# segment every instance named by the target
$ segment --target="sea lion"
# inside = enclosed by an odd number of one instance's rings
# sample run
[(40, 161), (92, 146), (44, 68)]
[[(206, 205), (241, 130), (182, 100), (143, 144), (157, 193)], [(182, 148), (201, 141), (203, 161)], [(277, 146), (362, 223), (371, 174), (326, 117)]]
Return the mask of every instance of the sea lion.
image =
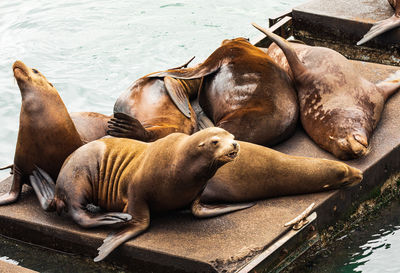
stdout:
[[(188, 134), (192, 134), (198, 130), (196, 114), (188, 100), (195, 99), (201, 84), (201, 79), (189, 80), (191, 81), (178, 80), (168, 77), (163, 77), (153, 78), (150, 74), (143, 77), (134, 82), (133, 85), (119, 96), (114, 106), (114, 115), (109, 124), (108, 134), (117, 137), (125, 137), (145, 141), (147, 142), (156, 140), (174, 132), (180, 132)], [(173, 69), (179, 69), (187, 66), (193, 58), (188, 63)]]
[(71, 112), (70, 116), (80, 136), (83, 143), (87, 143), (101, 138), (107, 135), (108, 123), (112, 117), (102, 114), (94, 112)]
[(38, 70), (30, 68), (20, 61), (16, 61), (13, 65), (14, 76), (21, 91), (22, 101), (18, 136), (12, 172), (13, 172), (13, 181), (11, 189), (9, 193), (0, 196), (0, 205), (8, 204), (16, 201), (20, 194), (23, 183), (29, 184), (29, 175), (34, 170), (34, 166), (38, 166), (46, 171), (55, 180), (66, 157), (83, 144), (83, 143), (69, 115), (66, 108), (57, 91), (49, 81)]
[(400, 80), (388, 81), (375, 84), (362, 77), (354, 68), (350, 61), (339, 53), (329, 48), (308, 46), (296, 43), (290, 43), (278, 36), (254, 24), (254, 26), (267, 35), (275, 44), (271, 45), (267, 52), (283, 67), (289, 69), (298, 93), (301, 122), (308, 135), (322, 148), (332, 153), (337, 157), (344, 160), (361, 157), (367, 153), (370, 136), (379, 122), (386, 100), (400, 88)]
[(281, 69), (266, 53), (251, 44), (247, 39), (240, 38), (229, 40), (224, 40), (219, 48), (214, 51), (204, 62), (194, 67), (176, 70), (170, 70), (152, 74), (148, 77), (169, 77), (180, 80), (200, 79), (204, 77), (202, 86), (198, 95), (199, 105), (205, 112), (204, 118), (209, 117), (214, 125), (226, 130), (235, 135), (236, 139), (269, 146), (282, 141), (293, 134), (298, 118), (298, 107), (296, 94), (293, 86), (286, 72)]
[(240, 153), (235, 161), (226, 164), (220, 168), (207, 184), (205, 189), (202, 194), (201, 201), (206, 203), (225, 202), (246, 202), (280, 196), (310, 193), (340, 188), (346, 186), (353, 186), (357, 184), (361, 181), (363, 176), (361, 171), (342, 162), (324, 159), (296, 156), (287, 155), (277, 151), (261, 146), (250, 143), (238, 141), (240, 148)]
[(376, 22), (371, 28), (357, 44), (357, 45), (361, 45), (378, 36), (383, 33), (388, 31), (399, 26), (400, 26), (400, 0), (388, 0), (391, 6), (395, 9), (395, 13), (390, 18)]
[[(76, 223), (87, 228), (129, 221), (123, 230), (113, 235), (108, 236), (101, 247), (95, 261), (99, 261), (105, 258), (111, 251), (124, 242), (139, 235), (147, 229), (150, 223), (150, 212), (174, 210), (192, 204), (192, 213), (198, 217), (209, 217), (249, 207), (254, 204), (239, 204), (228, 206), (204, 206), (199, 201), (200, 195), (206, 183), (220, 167), (234, 159), (239, 151), (239, 146), (232, 135), (223, 129), (213, 127), (198, 132), (190, 136), (180, 133), (175, 133), (151, 143), (147, 143), (125, 138), (105, 138), (88, 143), (77, 150), (66, 160), (61, 170), (55, 185), (51, 178), (39, 169), (34, 171), (30, 178), (35, 191), (43, 208), (48, 211), (57, 210), (58, 212), (67, 211)], [(112, 212), (91, 216), (84, 208), (90, 203)]]

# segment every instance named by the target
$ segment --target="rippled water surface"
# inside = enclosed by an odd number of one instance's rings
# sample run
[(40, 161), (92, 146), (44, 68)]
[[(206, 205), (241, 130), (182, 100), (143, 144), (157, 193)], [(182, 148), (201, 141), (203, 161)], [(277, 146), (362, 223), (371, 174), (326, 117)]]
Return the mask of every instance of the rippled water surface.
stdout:
[(348, 234), (340, 238), (334, 243), (334, 247), (320, 255), (306, 266), (302, 268), (297, 268), (294, 272), (321, 273), (354, 273), (358, 272), (369, 273), (396, 273), (400, 272), (400, 202), (396, 201), (386, 208), (381, 211), (366, 223), (362, 223)]

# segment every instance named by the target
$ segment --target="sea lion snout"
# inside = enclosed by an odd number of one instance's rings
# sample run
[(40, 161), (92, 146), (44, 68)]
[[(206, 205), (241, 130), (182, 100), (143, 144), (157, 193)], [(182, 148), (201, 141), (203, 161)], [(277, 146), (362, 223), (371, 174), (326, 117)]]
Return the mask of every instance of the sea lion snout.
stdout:
[(351, 167), (347, 165), (345, 165), (346, 169), (346, 173), (344, 178), (342, 181), (342, 186), (349, 187), (355, 186), (361, 182), (363, 178), (363, 174), (362, 171), (356, 168)]
[(15, 61), (12, 67), (14, 75), (17, 81), (20, 80), (27, 80), (29, 77), (29, 67), (27, 67), (22, 61), (16, 60), (18, 61)]

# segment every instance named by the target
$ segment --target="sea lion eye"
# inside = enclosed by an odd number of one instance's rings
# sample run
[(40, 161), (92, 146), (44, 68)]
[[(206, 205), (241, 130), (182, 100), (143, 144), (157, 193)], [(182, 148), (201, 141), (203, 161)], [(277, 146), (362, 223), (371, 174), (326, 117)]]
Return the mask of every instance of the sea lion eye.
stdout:
[(32, 71), (36, 74), (40, 73), (39, 72), (39, 71), (33, 68)]
[(53, 83), (48, 82), (51, 87), (55, 87), (51, 84)]
[(215, 145), (218, 144), (219, 141), (217, 140), (213, 140), (212, 143), (213, 144)]

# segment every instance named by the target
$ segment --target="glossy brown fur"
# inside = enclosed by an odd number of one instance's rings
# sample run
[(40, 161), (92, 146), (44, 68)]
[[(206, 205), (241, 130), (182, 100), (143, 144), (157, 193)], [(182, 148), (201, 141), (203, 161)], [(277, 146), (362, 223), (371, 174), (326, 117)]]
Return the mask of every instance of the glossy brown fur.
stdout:
[(53, 179), (56, 179), (60, 169), (65, 159), (75, 150), (83, 144), (77, 131), (68, 113), (66, 108), (57, 91), (40, 72), (35, 72), (20, 61), (16, 61), (13, 66), (14, 75), (21, 92), (22, 100), (18, 137), (14, 159), (13, 173), (14, 173), (12, 189), (9, 194), (6, 194), (0, 197), (0, 204), (7, 204), (16, 201), (21, 191), (22, 184), (29, 183), (28, 175), (30, 175), (36, 165), (48, 172)]
[(111, 116), (107, 116), (99, 113), (93, 112), (71, 112), (70, 116), (80, 136), (83, 143), (87, 143), (101, 138), (107, 135), (108, 126), (107, 122), (110, 120)]
[(298, 109), (295, 91), (287, 75), (267, 54), (251, 44), (246, 39), (238, 38), (231, 40), (225, 40), (220, 47), (216, 50), (202, 63), (194, 67), (157, 73), (153, 76), (168, 76), (180, 79), (192, 79), (204, 76), (203, 86), (199, 94), (199, 103), (204, 111), (216, 126), (223, 128), (234, 134), (237, 139), (264, 145), (273, 145), (289, 137), (294, 131), (298, 116)]
[(298, 93), (301, 121), (305, 130), (314, 141), (324, 149), (332, 153), (337, 157), (345, 160), (359, 157), (367, 153), (370, 136), (379, 122), (385, 102), (391, 94), (395, 92), (399, 85), (396, 81), (378, 84), (371, 83), (360, 75), (354, 68), (350, 61), (337, 52), (327, 48), (309, 46), (290, 42), (290, 47), (294, 50), (303, 66), (304, 72), (297, 68), (296, 76), (292, 71), (293, 67), (288, 62), (282, 51), (276, 44), (272, 44), (268, 50), (269, 54), (278, 64), (289, 72), (294, 80)]
[[(239, 151), (239, 147), (231, 134), (222, 129), (213, 127), (198, 132), (190, 136), (184, 134), (176, 133), (151, 143), (146, 143), (124, 138), (107, 138), (91, 142), (76, 150), (65, 162), (60, 172), (55, 188), (55, 198), (51, 201), (52, 207), (56, 206), (58, 211), (66, 210), (77, 223), (85, 227), (92, 227), (107, 223), (102, 220), (96, 222), (84, 209), (88, 203), (95, 204), (108, 211), (120, 211), (129, 213), (133, 218), (122, 231), (107, 238), (99, 249), (99, 256), (94, 260), (99, 261), (108, 255), (114, 248), (144, 231), (150, 225), (150, 211), (165, 211), (185, 207), (197, 199), (204, 188), (206, 183), (220, 167), (234, 159)], [(237, 208), (229, 210), (223, 209), (224, 213), (243, 208)], [(198, 206), (193, 212), (202, 214)], [(211, 217), (219, 214), (213, 211)]]
[(245, 142), (239, 142), (241, 149), (239, 156), (236, 160), (225, 165), (219, 169), (215, 175), (209, 180), (200, 200), (204, 202), (244, 202), (280, 196), (310, 193), (339, 188), (345, 186), (352, 186), (358, 184), (362, 178), (362, 174), (360, 170), (351, 167), (341, 162), (323, 159), (287, 155), (265, 147)]
[[(131, 88), (120, 95), (115, 104), (114, 109), (114, 113), (120, 112), (137, 119), (148, 132), (145, 136), (139, 135), (131, 137), (135, 139), (145, 141), (153, 141), (175, 132), (179, 132), (191, 134), (197, 131), (197, 124), (196, 115), (189, 104), (191, 115), (190, 119), (186, 117), (175, 105), (168, 94), (165, 86), (163, 78), (151, 78), (146, 76), (134, 82)], [(196, 95), (201, 81), (181, 81), (182, 86), (187, 92), (188, 98)]]

